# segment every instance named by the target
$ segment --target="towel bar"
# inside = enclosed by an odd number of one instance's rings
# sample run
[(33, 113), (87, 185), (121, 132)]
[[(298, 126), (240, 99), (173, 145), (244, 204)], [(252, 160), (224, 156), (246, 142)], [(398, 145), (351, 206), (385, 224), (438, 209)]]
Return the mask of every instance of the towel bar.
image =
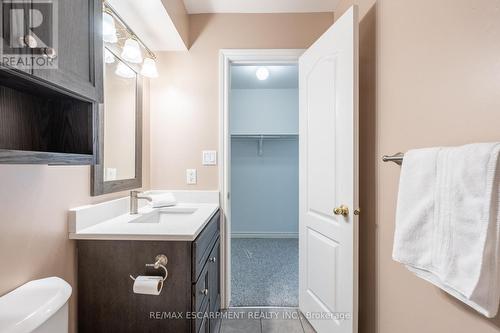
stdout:
[(404, 156), (404, 153), (399, 152), (393, 155), (384, 155), (381, 159), (385, 162), (393, 162), (399, 165), (403, 165), (402, 164)]

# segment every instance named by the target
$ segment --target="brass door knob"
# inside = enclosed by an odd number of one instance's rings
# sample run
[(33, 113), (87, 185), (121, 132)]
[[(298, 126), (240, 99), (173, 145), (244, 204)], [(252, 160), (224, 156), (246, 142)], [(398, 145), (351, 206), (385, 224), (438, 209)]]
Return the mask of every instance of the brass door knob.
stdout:
[(342, 205), (334, 209), (334, 214), (337, 215), (348, 216), (349, 214), (349, 209), (346, 205)]

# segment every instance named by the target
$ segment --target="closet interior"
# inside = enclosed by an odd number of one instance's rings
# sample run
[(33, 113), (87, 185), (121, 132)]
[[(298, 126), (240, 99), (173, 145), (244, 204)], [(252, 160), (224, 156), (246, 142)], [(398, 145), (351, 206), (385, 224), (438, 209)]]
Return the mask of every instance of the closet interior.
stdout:
[(231, 231), (231, 306), (261, 306), (292, 307), (298, 305), (298, 127), (299, 98), (298, 93), (298, 64), (232, 64), (231, 69), (231, 83), (229, 101), (230, 155), (230, 209)]

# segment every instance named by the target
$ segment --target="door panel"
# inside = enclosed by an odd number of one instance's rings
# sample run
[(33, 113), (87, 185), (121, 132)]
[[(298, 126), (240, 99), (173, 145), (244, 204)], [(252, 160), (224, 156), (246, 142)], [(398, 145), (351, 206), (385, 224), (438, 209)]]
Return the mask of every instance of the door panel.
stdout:
[(329, 171), (335, 169), (335, 148), (336, 140), (334, 131), (325, 131), (323, 127), (333, 128), (335, 125), (335, 112), (329, 112), (331, 107), (335, 105), (335, 95), (331, 93), (335, 88), (335, 83), (333, 78), (335, 77), (335, 60), (331, 57), (325, 57), (317, 61), (307, 73), (306, 83), (306, 87), (318, 87), (314, 89), (308, 89), (306, 99), (308, 110), (317, 110), (317, 112), (312, 112), (308, 113), (307, 125), (307, 167), (309, 171), (306, 175), (307, 179), (307, 202), (309, 211), (323, 215), (327, 219), (331, 219), (331, 203), (335, 201), (335, 173)]
[[(336, 264), (337, 252), (339, 245), (337, 242), (309, 228), (307, 230), (307, 258), (309, 266), (307, 270), (307, 292), (327, 311), (332, 312), (336, 312), (336, 277), (337, 269)], [(326, 265), (316, 258), (322, 258), (320, 257), (335, 258), (331, 264)]]
[[(358, 114), (357, 49), (357, 7), (352, 7), (300, 57), (299, 64), (300, 123), (299, 148), (300, 155), (299, 234), (299, 307), (319, 333), (333, 332), (346, 333), (357, 332), (357, 216), (352, 213), (358, 208), (357, 139)], [(348, 206), (349, 212), (334, 211), (342, 205)], [(323, 314), (322, 319), (317, 316)]]

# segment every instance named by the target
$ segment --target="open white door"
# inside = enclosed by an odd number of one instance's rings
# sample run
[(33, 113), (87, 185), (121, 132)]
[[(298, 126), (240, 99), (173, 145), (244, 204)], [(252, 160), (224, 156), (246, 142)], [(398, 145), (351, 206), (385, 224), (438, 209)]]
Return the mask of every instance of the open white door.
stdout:
[(357, 31), (358, 25), (357, 7), (353, 6), (300, 57), (299, 66), (300, 120), (299, 169), (300, 185), (299, 204), (299, 285), (300, 291), (299, 306), (318, 333), (357, 333), (358, 245), (358, 229), (355, 211), (358, 207), (358, 39)]

